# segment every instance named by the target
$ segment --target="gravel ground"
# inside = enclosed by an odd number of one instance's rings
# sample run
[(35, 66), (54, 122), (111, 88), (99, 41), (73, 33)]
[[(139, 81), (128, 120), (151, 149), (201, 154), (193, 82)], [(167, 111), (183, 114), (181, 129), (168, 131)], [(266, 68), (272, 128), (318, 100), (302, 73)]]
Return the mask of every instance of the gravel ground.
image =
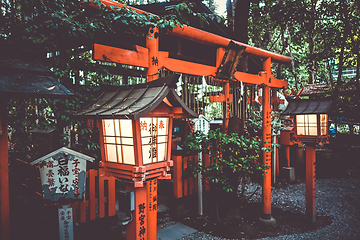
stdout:
[[(337, 179), (320, 179), (316, 180), (316, 205), (317, 213), (322, 215), (331, 216), (333, 220), (332, 224), (312, 232), (308, 232), (299, 234), (287, 235), (261, 239), (284, 239), (289, 240), (293, 239), (330, 240), (336, 239), (347, 240), (345, 239), (353, 240), (360, 239), (360, 179), (352, 178)], [(298, 212), (305, 213), (305, 183), (291, 184), (285, 187), (273, 187), (272, 192), (272, 205), (281, 208)], [(198, 232), (183, 238), (184, 240), (201, 239), (211, 240), (226, 239), (199, 232)], [(261, 202), (261, 189), (252, 198)], [(258, 186), (255, 184), (249, 184), (249, 192)]]

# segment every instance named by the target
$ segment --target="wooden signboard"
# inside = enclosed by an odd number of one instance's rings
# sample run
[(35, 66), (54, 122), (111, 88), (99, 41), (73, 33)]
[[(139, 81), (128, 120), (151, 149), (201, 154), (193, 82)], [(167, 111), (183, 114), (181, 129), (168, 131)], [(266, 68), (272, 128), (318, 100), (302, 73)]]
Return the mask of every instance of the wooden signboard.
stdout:
[(74, 199), (83, 200), (85, 193), (86, 171), (86, 161), (93, 161), (93, 158), (72, 150), (65, 147), (63, 147), (38, 159), (30, 163), (32, 165), (39, 165), (41, 181), (42, 185), (44, 198), (53, 201), (58, 201), (61, 199)]

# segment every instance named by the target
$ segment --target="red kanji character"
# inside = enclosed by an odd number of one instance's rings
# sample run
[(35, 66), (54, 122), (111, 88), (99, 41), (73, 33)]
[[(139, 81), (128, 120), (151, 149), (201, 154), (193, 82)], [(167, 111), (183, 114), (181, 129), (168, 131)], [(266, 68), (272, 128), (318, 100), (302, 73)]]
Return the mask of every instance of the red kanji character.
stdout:
[(47, 161), (46, 166), (48, 168), (53, 168), (53, 161)]
[(47, 180), (49, 186), (54, 186), (55, 184), (55, 180), (52, 178), (48, 178), (48, 182)]
[(141, 121), (140, 124), (140, 129), (143, 130), (147, 131), (147, 125), (146, 121)]
[(65, 216), (61, 216), (60, 219), (60, 220), (65, 221)]
[(157, 127), (161, 130), (165, 128), (163, 120), (160, 120), (159, 125), (159, 127)]
[(79, 168), (76, 168), (72, 169), (72, 171), (74, 175), (78, 175), (80, 173), (80, 169)]
[(51, 169), (49, 169), (48, 174), (47, 172), (46, 176), (51, 177), (55, 176), (54, 175), (53, 170)]
[(72, 164), (76, 166), (74, 167), (77, 168), (80, 163), (81, 162), (77, 159), (75, 159)]
[(73, 181), (73, 183), (76, 185), (74, 186), (78, 186), (79, 182), (79, 179), (77, 178), (76, 177)]

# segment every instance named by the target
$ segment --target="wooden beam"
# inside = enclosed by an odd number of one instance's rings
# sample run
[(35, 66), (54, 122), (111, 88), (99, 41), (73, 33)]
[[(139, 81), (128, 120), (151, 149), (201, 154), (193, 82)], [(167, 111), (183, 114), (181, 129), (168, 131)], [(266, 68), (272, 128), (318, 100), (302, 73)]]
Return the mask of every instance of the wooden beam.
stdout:
[(136, 51), (129, 50), (108, 46), (95, 43), (93, 53), (93, 59), (103, 61), (109, 62), (120, 63), (135, 66), (144, 67), (149, 68), (149, 50), (143, 47), (135, 45)]

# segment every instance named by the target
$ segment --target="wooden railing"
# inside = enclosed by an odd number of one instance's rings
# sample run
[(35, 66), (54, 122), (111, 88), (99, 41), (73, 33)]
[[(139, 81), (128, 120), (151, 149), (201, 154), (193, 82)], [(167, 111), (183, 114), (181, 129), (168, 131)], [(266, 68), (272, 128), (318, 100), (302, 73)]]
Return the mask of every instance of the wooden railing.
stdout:
[[(115, 177), (111, 176), (106, 176), (102, 169), (97, 170), (91, 169), (86, 172), (86, 192), (84, 201), (67, 204), (73, 208), (73, 217), (74, 223), (83, 223), (100, 218), (113, 216), (116, 214), (115, 199)], [(39, 170), (37, 166), (31, 166), (28, 162), (15, 158), (11, 164), (11, 169), (14, 174), (16, 174), (16, 180), (21, 185), (33, 192), (38, 197), (42, 198), (42, 194), (41, 183), (39, 177)], [(56, 205), (59, 209), (62, 205), (62, 202), (49, 202), (48, 200), (44, 200), (45, 206)]]
[[(184, 174), (184, 171), (188, 166), (190, 162), (194, 164), (198, 162), (198, 155), (190, 156), (178, 156), (172, 155), (173, 165), (173, 176), (174, 198), (181, 198), (198, 192), (198, 177), (188, 176)], [(203, 163), (206, 167), (210, 165), (210, 155), (204, 153), (203, 158)], [(203, 181), (203, 186), (205, 190), (209, 190), (209, 185), (207, 180)]]
[[(86, 186), (87, 189), (86, 192), (85, 200), (81, 202), (71, 204), (73, 211), (73, 215), (74, 223), (83, 223), (100, 218), (108, 217), (116, 215), (115, 198), (115, 177), (111, 176), (105, 176), (103, 169), (96, 170), (91, 168), (86, 174), (87, 179)], [(80, 219), (75, 218), (79, 215)]]

